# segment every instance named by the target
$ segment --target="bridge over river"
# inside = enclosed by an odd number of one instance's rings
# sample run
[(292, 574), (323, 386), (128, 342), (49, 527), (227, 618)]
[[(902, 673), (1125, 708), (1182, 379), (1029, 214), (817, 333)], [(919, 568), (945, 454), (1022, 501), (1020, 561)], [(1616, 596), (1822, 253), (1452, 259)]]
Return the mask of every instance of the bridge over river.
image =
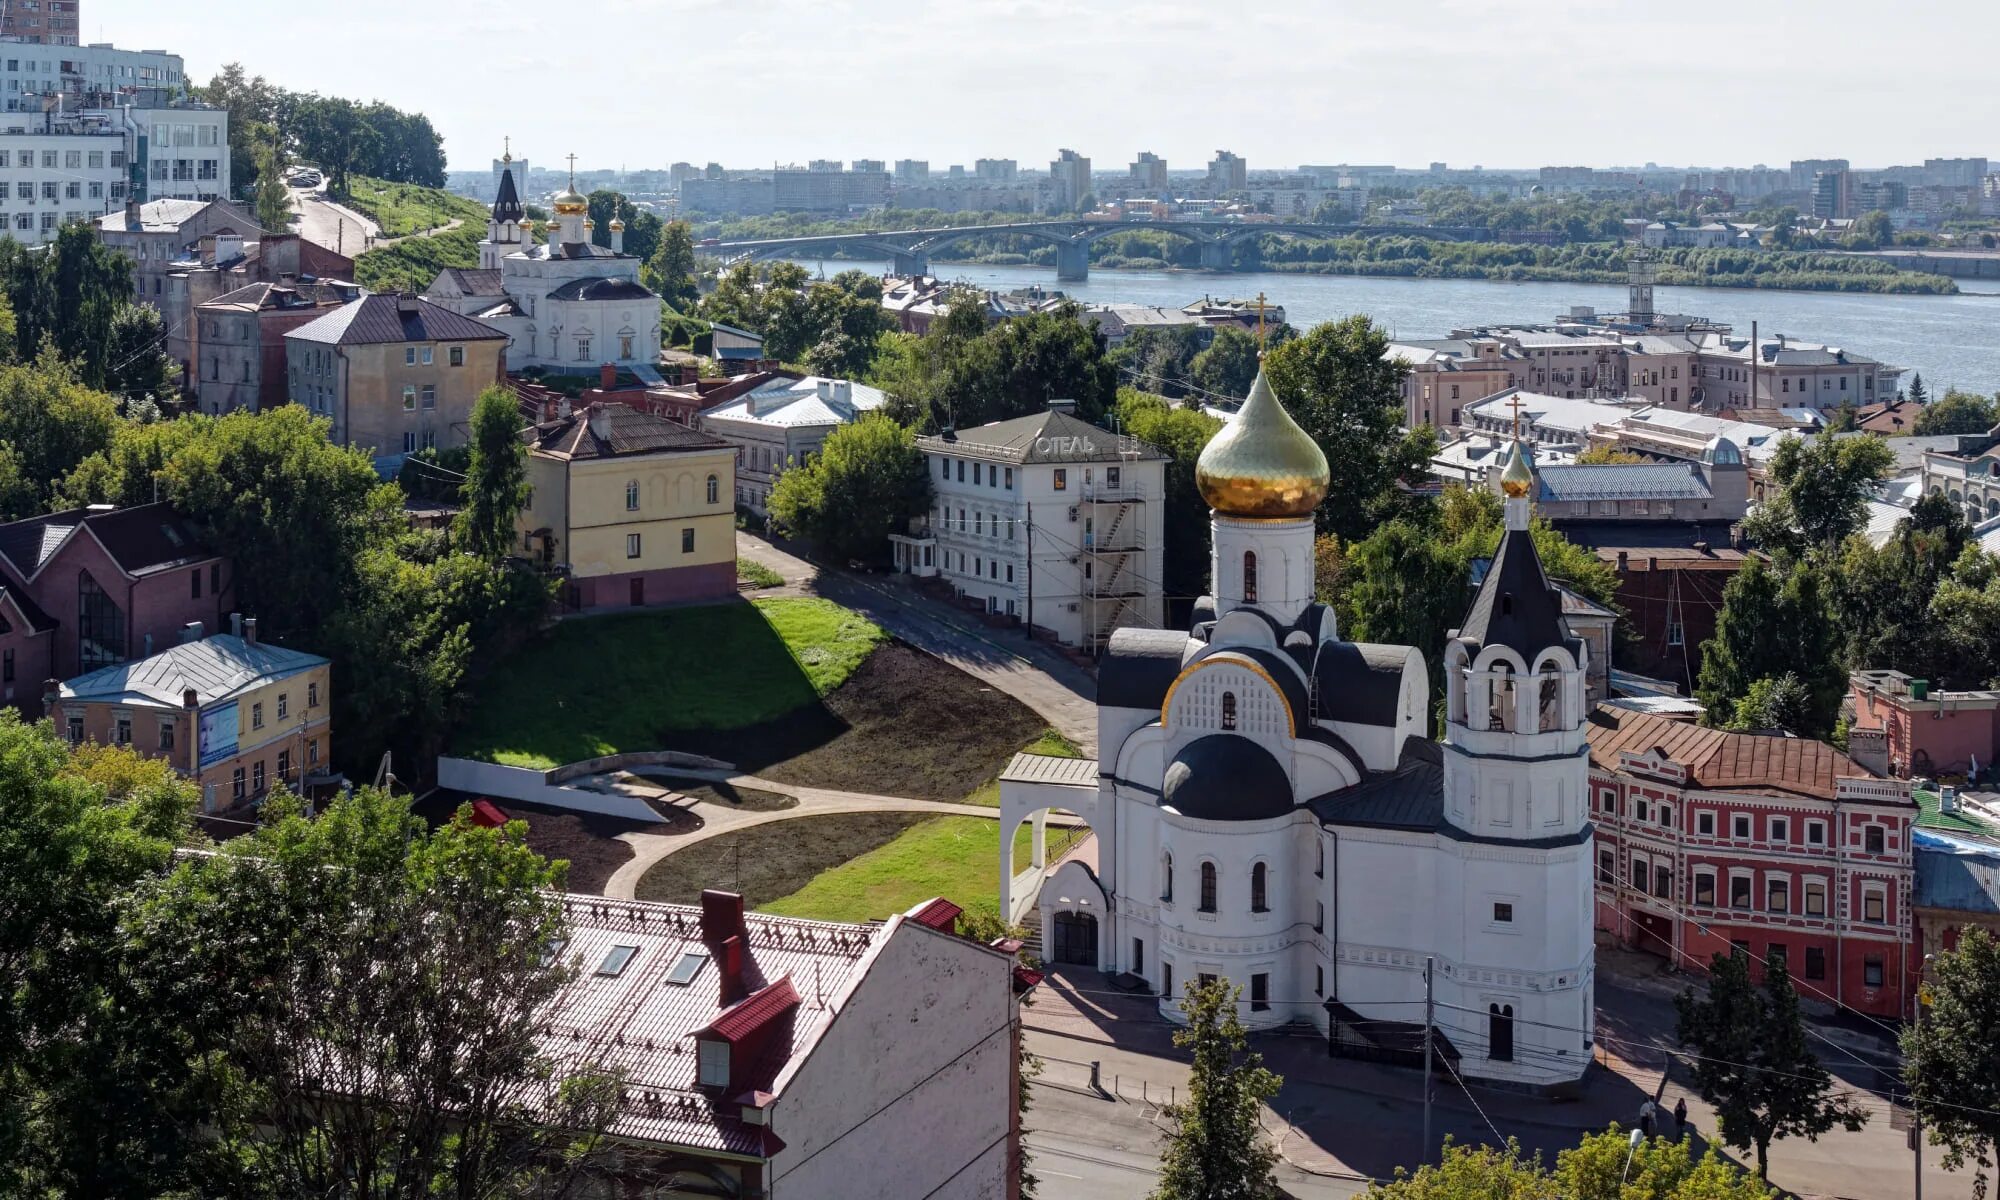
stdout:
[(1351, 236), (1415, 235), (1446, 240), (1492, 241), (1491, 231), (1482, 227), (1425, 227), (1253, 222), (1218, 220), (1104, 220), (1069, 218), (959, 227), (852, 233), (709, 243), (701, 247), (727, 264), (781, 257), (809, 257), (830, 251), (852, 252), (891, 261), (897, 275), (927, 274), (931, 255), (967, 239), (1003, 235), (1030, 239), (1055, 246), (1058, 281), (1082, 281), (1088, 277), (1090, 243), (1113, 234), (1137, 231), (1158, 232), (1185, 239), (1198, 247), (1202, 269), (1217, 271), (1234, 271), (1234, 248), (1252, 238), (1275, 235), (1320, 240)]

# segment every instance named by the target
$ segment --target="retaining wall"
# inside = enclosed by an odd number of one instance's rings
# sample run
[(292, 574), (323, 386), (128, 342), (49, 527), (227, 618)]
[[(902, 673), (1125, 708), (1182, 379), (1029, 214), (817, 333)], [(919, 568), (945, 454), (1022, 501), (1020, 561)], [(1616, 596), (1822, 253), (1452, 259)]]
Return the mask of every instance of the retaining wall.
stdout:
[(438, 782), (441, 787), (530, 803), (613, 816), (647, 823), (664, 823), (662, 818), (648, 803), (636, 797), (603, 793), (562, 786), (547, 779), (551, 772), (443, 756), (438, 761)]

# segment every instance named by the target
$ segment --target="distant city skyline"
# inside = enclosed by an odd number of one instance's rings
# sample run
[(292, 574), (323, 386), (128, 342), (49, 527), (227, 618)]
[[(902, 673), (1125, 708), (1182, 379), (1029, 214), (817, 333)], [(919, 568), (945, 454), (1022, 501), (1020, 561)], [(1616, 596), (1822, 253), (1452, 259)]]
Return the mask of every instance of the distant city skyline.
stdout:
[(229, 60), (290, 89), (378, 100), (426, 113), (444, 136), (452, 170), (480, 169), (500, 153), (503, 136), (534, 162), (550, 166), (575, 152), (580, 170), (661, 168), (676, 160), (748, 168), (820, 158), (929, 159), (934, 169), (996, 156), (1042, 170), (1060, 147), (1074, 147), (1105, 172), (1151, 149), (1177, 171), (1201, 166), (1221, 147), (1244, 156), (1251, 170), (1340, 162), (1528, 169), (1542, 165), (1781, 166), (1795, 158), (1846, 157), (1858, 168), (1999, 153), (2000, 95), (1928, 74), (1945, 47), (1983, 45), (2000, 31), (2000, 7), (1967, 0), (1931, 0), (1922, 22), (1885, 20), (1879, 4), (1821, 0), (1806, 21), (1792, 0), (1744, 0), (1722, 26), (1668, 7), (1618, 3), (1584, 21), (1554, 20), (1532, 0), (1411, 0), (1391, 6), (1297, 3), (1221, 10), (1199, 0), (1157, 0), (1145, 10), (1099, 10), (1051, 0), (887, 6), (772, 0), (741, 7), (714, 0), (607, 0), (572, 11), (519, 0), (348, 0), (332, 11), (280, 20), (254, 0), (206, 0), (198, 11), (123, 0), (83, 0), (82, 40), (180, 53), (191, 78), (204, 81)]

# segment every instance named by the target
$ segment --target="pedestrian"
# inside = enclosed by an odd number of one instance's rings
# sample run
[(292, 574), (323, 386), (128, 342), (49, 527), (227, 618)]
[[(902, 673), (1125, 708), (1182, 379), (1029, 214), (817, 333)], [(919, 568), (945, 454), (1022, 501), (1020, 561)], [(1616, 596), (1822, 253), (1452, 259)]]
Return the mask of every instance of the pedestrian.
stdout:
[(1641, 1129), (1647, 1139), (1654, 1137), (1657, 1108), (1653, 1100), (1649, 1098), (1642, 1105), (1639, 1116)]
[(1678, 1099), (1673, 1112), (1676, 1122), (1676, 1129), (1677, 1135), (1685, 1135), (1687, 1120), (1687, 1108), (1686, 1101), (1683, 1097)]

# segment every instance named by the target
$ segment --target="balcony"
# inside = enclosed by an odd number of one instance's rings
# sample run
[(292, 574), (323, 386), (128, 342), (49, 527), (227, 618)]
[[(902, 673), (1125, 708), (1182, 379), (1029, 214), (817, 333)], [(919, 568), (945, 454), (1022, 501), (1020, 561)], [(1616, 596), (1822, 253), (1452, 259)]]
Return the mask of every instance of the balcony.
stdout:
[(1100, 480), (1083, 484), (1082, 500), (1095, 503), (1123, 503), (1136, 502), (1154, 498), (1140, 480), (1122, 480), (1115, 484)]

